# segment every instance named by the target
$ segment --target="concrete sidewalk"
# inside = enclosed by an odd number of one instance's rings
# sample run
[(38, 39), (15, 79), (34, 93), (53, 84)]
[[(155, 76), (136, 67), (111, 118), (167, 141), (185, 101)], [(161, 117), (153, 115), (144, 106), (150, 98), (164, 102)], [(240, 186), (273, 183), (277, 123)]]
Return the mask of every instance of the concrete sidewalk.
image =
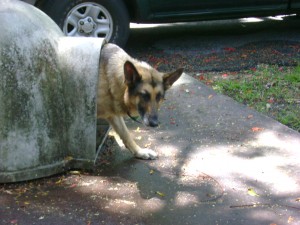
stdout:
[(140, 145), (156, 150), (160, 156), (158, 160), (148, 161), (133, 159), (130, 153), (112, 135), (107, 139), (104, 149), (98, 160), (98, 165), (93, 173), (74, 171), (62, 175), (30, 182), (0, 186), (0, 224), (108, 224), (151, 224), (155, 225), (180, 224), (206, 225), (215, 224), (267, 224), (300, 224), (300, 134), (273, 120), (237, 103), (228, 97), (217, 94), (212, 90), (189, 76), (184, 75), (167, 94), (165, 103), (160, 111), (161, 124), (158, 129), (147, 128), (130, 121), (128, 124), (135, 138)]

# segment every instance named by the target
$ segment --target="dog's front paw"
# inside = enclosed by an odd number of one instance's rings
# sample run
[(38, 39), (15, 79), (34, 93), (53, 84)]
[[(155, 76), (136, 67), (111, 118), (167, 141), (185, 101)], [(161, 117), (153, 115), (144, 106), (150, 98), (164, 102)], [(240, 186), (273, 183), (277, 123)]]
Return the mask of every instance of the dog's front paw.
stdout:
[(156, 159), (158, 156), (158, 154), (152, 150), (150, 149), (140, 149), (135, 155), (136, 158), (145, 159)]

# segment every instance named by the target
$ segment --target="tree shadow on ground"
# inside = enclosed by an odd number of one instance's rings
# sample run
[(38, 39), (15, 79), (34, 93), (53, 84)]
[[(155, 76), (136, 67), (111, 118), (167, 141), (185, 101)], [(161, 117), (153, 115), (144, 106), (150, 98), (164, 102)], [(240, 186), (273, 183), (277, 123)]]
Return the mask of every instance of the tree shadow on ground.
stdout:
[[(0, 219), (3, 224), (49, 224), (53, 221), (57, 224), (206, 224), (282, 224), (287, 223), (296, 225), (299, 221), (299, 208), (297, 200), (299, 192), (295, 191), (298, 180), (293, 173), (285, 174), (286, 167), (294, 172), (300, 169), (296, 166), (292, 167), (283, 162), (274, 176), (271, 171), (266, 171), (260, 177), (252, 174), (254, 168), (249, 167), (241, 168), (232, 173), (224, 173), (216, 177), (215, 170), (226, 170), (226, 166), (235, 163), (230, 159), (252, 161), (268, 156), (250, 157), (246, 154), (240, 154), (234, 151), (228, 153), (229, 146), (210, 146), (199, 151), (199, 149), (186, 147), (185, 151), (177, 151), (176, 156), (169, 152), (161, 153), (160, 159), (153, 161), (147, 161), (135, 159), (111, 137), (106, 142), (105, 149), (99, 157), (95, 172), (72, 171), (62, 175), (22, 183), (2, 185), (0, 189), (1, 195)], [(225, 150), (228, 157), (218, 162), (211, 159), (221, 157)], [(275, 179), (277, 175), (288, 186), (275, 186), (281, 182)], [(201, 161), (199, 157), (212, 153), (212, 157)], [(194, 163), (203, 165), (197, 168), (189, 167)], [(221, 155), (214, 155), (213, 149)], [(255, 194), (249, 194), (250, 187)], [(283, 154), (279, 150), (276, 154)], [(211, 163), (211, 170), (207, 167)], [(139, 144), (145, 144), (142, 140)], [(167, 134), (172, 136), (172, 132)], [(249, 168), (249, 173), (245, 172)]]

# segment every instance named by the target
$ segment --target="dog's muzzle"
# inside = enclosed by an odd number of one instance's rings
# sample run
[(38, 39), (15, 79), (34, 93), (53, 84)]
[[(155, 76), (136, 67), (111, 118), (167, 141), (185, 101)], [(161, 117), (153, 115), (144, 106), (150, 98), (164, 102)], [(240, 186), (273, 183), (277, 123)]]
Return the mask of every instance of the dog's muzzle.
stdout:
[(155, 116), (144, 117), (143, 120), (144, 124), (147, 126), (153, 127), (157, 127), (159, 123), (158, 122), (158, 118), (155, 114)]

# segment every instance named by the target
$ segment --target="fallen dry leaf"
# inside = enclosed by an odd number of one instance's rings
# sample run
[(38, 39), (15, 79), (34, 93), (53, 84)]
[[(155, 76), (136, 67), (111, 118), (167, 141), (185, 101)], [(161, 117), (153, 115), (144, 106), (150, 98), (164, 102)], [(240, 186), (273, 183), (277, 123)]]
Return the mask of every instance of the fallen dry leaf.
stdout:
[(156, 194), (162, 197), (166, 196), (165, 195), (164, 193), (157, 191), (156, 190)]
[(10, 223), (13, 224), (17, 224), (18, 222), (18, 220), (14, 219), (16, 220), (11, 220)]
[(215, 82), (212, 80), (208, 80), (204, 83), (207, 85), (211, 85)]
[(149, 148), (151, 145), (151, 143), (146, 143), (144, 146), (145, 148)]
[(247, 119), (252, 119), (253, 118), (253, 114), (252, 116), (251, 114), (247, 116)]
[(80, 171), (70, 171), (69, 173), (73, 175), (80, 175), (81, 174)]
[(248, 192), (247, 193), (251, 196), (258, 196), (260, 195), (256, 193), (254, 189), (250, 188), (248, 188)]
[(50, 193), (47, 191), (47, 192), (40, 191), (42, 192), (37, 193), (42, 196), (46, 196)]
[(294, 222), (294, 218), (291, 216), (289, 216), (288, 221), (288, 223), (290, 223)]
[(170, 124), (175, 125), (176, 123), (175, 119), (174, 118), (170, 118)]
[(56, 184), (60, 184), (62, 181), (62, 179), (59, 179), (59, 180), (54, 183)]
[(205, 80), (205, 79), (204, 75), (199, 75), (199, 80)]
[(73, 158), (72, 156), (68, 156), (67, 157), (66, 156), (64, 160), (66, 161), (70, 161), (74, 159)]
[(5, 193), (12, 195), (14, 193), (12, 191), (8, 190), (4, 190), (4, 194)]
[(253, 127), (251, 128), (252, 132), (258, 132), (264, 130), (264, 128), (258, 127)]
[(209, 193), (207, 193), (206, 196), (210, 198), (214, 197), (216, 195)]
[(225, 47), (224, 50), (228, 52), (235, 52), (237, 50), (235, 48), (231, 47)]
[(68, 187), (73, 188), (77, 187), (77, 184), (73, 184)]

